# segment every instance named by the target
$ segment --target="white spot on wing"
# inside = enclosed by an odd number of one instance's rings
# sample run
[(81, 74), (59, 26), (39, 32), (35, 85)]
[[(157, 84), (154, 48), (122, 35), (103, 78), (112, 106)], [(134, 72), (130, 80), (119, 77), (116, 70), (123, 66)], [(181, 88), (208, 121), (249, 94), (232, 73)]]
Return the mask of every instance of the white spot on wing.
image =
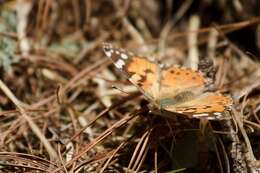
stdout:
[(118, 59), (115, 63), (115, 66), (120, 69), (122, 69), (122, 68), (125, 64), (125, 63), (122, 59)]
[(111, 57), (112, 56), (112, 52), (110, 51), (105, 51), (106, 56)]
[(223, 114), (219, 112), (214, 112), (213, 114), (217, 116), (221, 116)]
[(217, 119), (219, 119), (223, 116), (222, 113), (218, 112), (214, 112), (213, 114), (215, 115)]
[(209, 116), (209, 117), (206, 118), (209, 120), (216, 120), (216, 118), (214, 117)]
[(124, 60), (128, 59), (128, 56), (126, 54), (122, 53), (120, 54), (122, 55), (120, 55), (122, 59), (126, 59)]
[(193, 117), (195, 118), (208, 117), (210, 115), (206, 113), (201, 113), (203, 114), (194, 114)]

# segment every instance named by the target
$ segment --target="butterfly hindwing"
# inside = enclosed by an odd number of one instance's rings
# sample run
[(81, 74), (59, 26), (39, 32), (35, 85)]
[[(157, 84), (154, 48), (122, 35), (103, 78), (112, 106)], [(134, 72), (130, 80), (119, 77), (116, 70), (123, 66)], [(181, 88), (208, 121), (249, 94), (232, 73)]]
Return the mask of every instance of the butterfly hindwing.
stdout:
[(199, 118), (216, 119), (220, 119), (225, 116), (225, 112), (232, 104), (232, 99), (221, 94), (217, 93), (212, 93), (206, 92), (195, 98), (178, 104), (172, 105), (166, 105), (162, 108), (168, 111), (173, 112), (184, 114), (190, 117)]

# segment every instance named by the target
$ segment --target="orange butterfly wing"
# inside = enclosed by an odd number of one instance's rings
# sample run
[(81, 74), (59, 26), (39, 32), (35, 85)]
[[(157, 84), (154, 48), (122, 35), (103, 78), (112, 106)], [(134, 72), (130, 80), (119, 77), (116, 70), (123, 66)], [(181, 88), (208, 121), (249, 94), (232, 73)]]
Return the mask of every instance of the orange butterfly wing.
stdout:
[(201, 118), (206, 118), (210, 119), (223, 117), (225, 112), (232, 104), (232, 99), (218, 93), (205, 92), (205, 86), (207, 82), (201, 73), (190, 69), (180, 68), (173, 66), (166, 69), (162, 68), (156, 63), (145, 58), (126, 51), (122, 49), (117, 49), (108, 44), (104, 44), (103, 48), (106, 55), (111, 58), (117, 68), (121, 70), (134, 85), (159, 109), (163, 109), (167, 111), (184, 114), (190, 117)]
[(232, 104), (232, 99), (221, 94), (217, 93), (212, 93), (206, 92), (208, 93), (203, 93), (203, 94), (188, 101), (173, 105), (166, 105), (162, 108), (168, 111), (173, 112), (184, 114), (189, 116), (190, 117), (199, 118), (216, 119), (220, 119), (225, 117), (226, 110), (230, 110), (229, 109)]

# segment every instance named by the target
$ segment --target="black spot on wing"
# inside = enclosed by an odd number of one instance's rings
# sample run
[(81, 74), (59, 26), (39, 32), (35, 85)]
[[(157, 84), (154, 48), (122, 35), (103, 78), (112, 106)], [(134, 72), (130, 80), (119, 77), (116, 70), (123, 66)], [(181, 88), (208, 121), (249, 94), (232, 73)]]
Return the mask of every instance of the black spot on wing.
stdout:
[(143, 72), (148, 73), (152, 73), (154, 72), (150, 69), (145, 69), (145, 71)]
[(139, 80), (138, 81), (138, 82), (143, 83), (147, 80), (146, 76), (142, 75), (140, 75), (141, 79)]

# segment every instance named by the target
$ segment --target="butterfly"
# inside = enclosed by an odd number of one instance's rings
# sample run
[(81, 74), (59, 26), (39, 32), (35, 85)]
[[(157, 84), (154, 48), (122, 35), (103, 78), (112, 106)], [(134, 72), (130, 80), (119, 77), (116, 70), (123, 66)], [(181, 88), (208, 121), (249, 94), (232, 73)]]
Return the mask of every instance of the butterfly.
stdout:
[(145, 97), (156, 109), (156, 110), (185, 115), (191, 118), (218, 119), (223, 119), (232, 105), (232, 99), (217, 92), (211, 92), (207, 91), (207, 79), (198, 71), (183, 67), (181, 68), (173, 65), (169, 67), (165, 67), (157, 62), (146, 57), (137, 55), (129, 51), (122, 49), (115, 48), (110, 43), (103, 43), (103, 49), (106, 56), (112, 60), (117, 69), (119, 69), (128, 79), (131, 83), (137, 87)]

